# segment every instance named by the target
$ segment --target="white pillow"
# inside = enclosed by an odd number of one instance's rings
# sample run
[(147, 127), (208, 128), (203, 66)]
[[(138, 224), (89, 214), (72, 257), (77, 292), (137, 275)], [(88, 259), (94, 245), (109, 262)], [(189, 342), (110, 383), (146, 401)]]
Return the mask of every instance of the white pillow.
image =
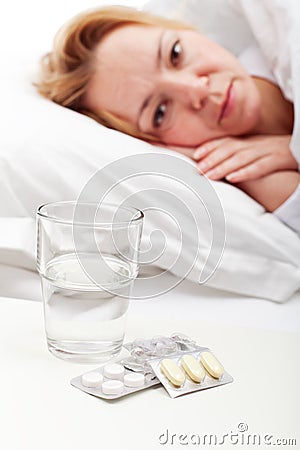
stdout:
[(149, 0), (144, 6), (144, 10), (173, 19), (184, 21), (191, 24), (210, 38), (217, 42), (237, 55), (252, 42), (253, 35), (248, 25), (235, 9), (235, 5), (231, 6), (231, 0)]
[[(164, 234), (167, 242), (164, 253), (154, 264), (169, 269), (180, 277), (186, 276), (186, 267), (193, 267), (186, 277), (198, 283), (203, 266), (205, 273), (212, 272), (222, 250), (220, 242), (215, 255), (208, 258), (212, 240), (212, 230), (204, 208), (200, 201), (179, 183), (168, 175), (168, 170), (162, 169), (162, 157), (168, 157), (178, 179), (189, 180), (190, 185), (197, 185), (202, 189), (204, 178), (199, 176), (194, 165), (189, 159), (170, 151), (153, 147), (146, 143), (101, 126), (92, 120), (50, 102), (38, 96), (31, 84), (37, 64), (26, 57), (22, 62), (23, 72), (18, 72), (15, 61), (6, 56), (7, 73), (3, 74), (1, 85), (6, 87), (2, 95), (2, 109), (8, 112), (0, 139), (0, 262), (35, 269), (35, 212), (38, 205), (46, 202), (71, 199), (76, 199), (87, 182), (98, 169), (125, 156), (129, 157), (115, 170), (109, 165), (96, 185), (95, 198), (99, 199), (106, 187), (118, 181), (118, 170), (135, 159), (131, 155), (142, 156), (145, 166), (145, 172), (154, 164), (157, 173), (143, 176), (138, 163), (132, 170), (138, 172), (140, 176), (119, 184), (106, 200), (122, 202), (130, 195), (135, 195), (135, 206), (140, 207), (151, 204), (177, 216), (185, 244), (184, 248), (180, 250), (181, 236), (165, 215), (148, 214), (144, 229), (144, 246), (150, 238), (155, 249), (161, 245), (161, 233), (151, 233), (159, 228)], [(207, 280), (207, 285), (246, 295), (261, 297), (277, 301), (284, 301), (298, 289), (300, 284), (300, 241), (296, 235), (270, 214), (265, 214), (263, 208), (239, 190), (225, 183), (214, 181), (213, 185), (221, 201), (226, 218), (226, 245), (221, 263), (213, 275)], [(175, 205), (177, 200), (188, 206), (194, 215), (199, 232), (199, 239), (191, 233), (194, 225), (192, 214), (187, 215)], [(214, 217), (218, 224), (215, 234), (222, 236), (223, 218)], [(195, 247), (199, 242), (199, 253), (194, 264)], [(215, 198), (212, 202), (207, 198), (207, 207), (212, 209)], [(170, 200), (170, 194), (174, 195), (174, 206)], [(182, 260), (177, 263), (178, 249)], [(165, 197), (163, 191), (169, 191)]]

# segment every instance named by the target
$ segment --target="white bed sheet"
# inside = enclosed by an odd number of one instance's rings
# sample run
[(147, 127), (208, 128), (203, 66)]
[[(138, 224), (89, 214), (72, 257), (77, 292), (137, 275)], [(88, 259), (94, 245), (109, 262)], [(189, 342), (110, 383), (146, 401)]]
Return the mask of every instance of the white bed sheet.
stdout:
[[(164, 319), (178, 321), (179, 319), (183, 321), (198, 318), (200, 322), (209, 322), (214, 328), (219, 324), (233, 326), (248, 327), (276, 331), (300, 332), (300, 292), (296, 293), (288, 302), (280, 304), (263, 299), (242, 296), (226, 292), (184, 280), (184, 281), (175, 288), (164, 294), (149, 299), (135, 300), (131, 301), (130, 312), (135, 318), (144, 320), (146, 316), (149, 320)], [(0, 274), (1, 296), (35, 301), (42, 301), (39, 277), (37, 273), (32, 271), (4, 265), (0, 265)], [(152, 274), (158, 269), (151, 268)], [(169, 274), (170, 278), (174, 276)]]

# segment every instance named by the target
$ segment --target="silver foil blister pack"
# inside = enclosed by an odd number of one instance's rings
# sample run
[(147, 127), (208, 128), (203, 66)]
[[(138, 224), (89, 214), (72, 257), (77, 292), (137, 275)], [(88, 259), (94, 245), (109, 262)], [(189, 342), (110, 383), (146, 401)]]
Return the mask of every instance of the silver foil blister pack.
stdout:
[[(76, 377), (71, 380), (71, 385), (72, 385), (89, 394), (97, 397), (106, 399), (111, 400), (119, 398), (138, 391), (143, 390), (161, 383), (152, 373), (148, 373), (144, 374), (144, 381), (143, 385), (136, 387), (132, 387), (124, 385), (124, 379), (126, 375), (135, 374), (130, 370), (124, 368), (124, 376), (121, 380), (117, 378), (106, 377), (104, 374), (104, 368), (107, 366), (103, 366), (91, 371), (87, 372), (80, 376)], [(94, 374), (92, 373), (98, 374), (103, 376), (103, 381), (96, 387), (87, 386), (83, 384), (84, 377), (85, 375)], [(109, 382), (111, 381), (120, 381), (123, 385), (122, 390), (117, 393), (107, 393), (103, 392), (103, 386), (105, 382)], [(115, 364), (122, 365), (120, 361)]]
[[(181, 385), (176, 386), (166, 375), (162, 369), (162, 365), (166, 358), (158, 358), (150, 361), (150, 367), (152, 368), (153, 372), (166, 389), (170, 397), (174, 398), (186, 394), (223, 385), (233, 382), (233, 377), (224, 370), (220, 377), (217, 378), (212, 376), (200, 361), (201, 359), (201, 354), (204, 353), (212, 355), (209, 349), (204, 349), (177, 355), (169, 356), (168, 359), (174, 362), (177, 367), (183, 375), (182, 381), (184, 380)], [(194, 381), (189, 374), (183, 367), (182, 362), (184, 356), (191, 355), (195, 362), (200, 365), (199, 369), (203, 370), (204, 375), (200, 381)]]
[(97, 397), (111, 400), (119, 398), (138, 391), (143, 390), (161, 383), (172, 398), (188, 393), (229, 383), (234, 379), (225, 371), (219, 379), (215, 379), (207, 373), (201, 382), (194, 383), (187, 375), (181, 387), (175, 387), (161, 370), (161, 365), (163, 361), (170, 360), (180, 368), (182, 358), (186, 355), (191, 355), (199, 359), (203, 352), (209, 353), (208, 347), (201, 347), (194, 341), (185, 335), (180, 333), (174, 333), (170, 337), (162, 336), (156, 336), (150, 339), (136, 339), (123, 345), (130, 354), (126, 357), (113, 364), (109, 363), (72, 379), (71, 384), (83, 391)]

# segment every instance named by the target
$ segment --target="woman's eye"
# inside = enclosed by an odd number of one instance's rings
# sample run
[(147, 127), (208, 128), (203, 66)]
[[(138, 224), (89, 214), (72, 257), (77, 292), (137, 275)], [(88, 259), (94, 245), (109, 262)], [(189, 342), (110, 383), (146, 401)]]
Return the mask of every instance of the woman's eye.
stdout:
[(154, 114), (153, 120), (153, 124), (154, 128), (159, 128), (162, 123), (164, 119), (166, 112), (167, 107), (166, 103), (161, 103), (157, 108)]
[(173, 66), (177, 66), (179, 62), (182, 52), (182, 48), (181, 44), (179, 40), (177, 40), (173, 46), (171, 50), (170, 59), (171, 63)]

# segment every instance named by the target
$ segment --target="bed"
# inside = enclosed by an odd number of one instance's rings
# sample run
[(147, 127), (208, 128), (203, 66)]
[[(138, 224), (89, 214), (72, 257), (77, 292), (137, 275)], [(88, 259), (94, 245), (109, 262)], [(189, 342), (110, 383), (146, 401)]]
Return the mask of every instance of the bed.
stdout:
[[(95, 201), (128, 202), (147, 211), (144, 227), (142, 246), (152, 245), (158, 252), (162, 243), (165, 249), (159, 258), (150, 258), (148, 264), (172, 273), (181, 280), (187, 279), (197, 284), (248, 297), (263, 298), (280, 303), (286, 302), (300, 288), (300, 241), (298, 236), (244, 193), (230, 185), (222, 182), (211, 182), (199, 175), (195, 165), (190, 159), (171, 150), (156, 147), (113, 130), (106, 129), (91, 119), (61, 107), (39, 96), (34, 88), (40, 56), (50, 48), (54, 33), (65, 20), (80, 10), (94, 6), (93, 2), (78, 2), (68, 6), (39, 10), (39, 6), (32, 0), (32, 6), (40, 15), (40, 20), (34, 22), (30, 34), (20, 11), (16, 25), (18, 32), (1, 49), (2, 60), (4, 69), (1, 74), (3, 90), (2, 95), (2, 128), (0, 147), (0, 263), (24, 270), (35, 271), (35, 213), (38, 206), (51, 201), (85, 199)], [(224, 44), (236, 53), (251, 40), (251, 30), (246, 29), (239, 14), (225, 8), (226, 0), (219, 0), (213, 3), (210, 10), (206, 1), (197, 2), (177, 0), (163, 3), (152, 0), (144, 7), (155, 12), (195, 20), (197, 8), (206, 8), (205, 31), (218, 41), (225, 39)], [(144, 2), (124, 2), (125, 5), (143, 6)], [(216, 10), (222, 26), (216, 29)], [(230, 24), (235, 31), (229, 38), (228, 31)], [(2, 31), (9, 33), (9, 21)], [(236, 44), (235, 33), (242, 36)]]

